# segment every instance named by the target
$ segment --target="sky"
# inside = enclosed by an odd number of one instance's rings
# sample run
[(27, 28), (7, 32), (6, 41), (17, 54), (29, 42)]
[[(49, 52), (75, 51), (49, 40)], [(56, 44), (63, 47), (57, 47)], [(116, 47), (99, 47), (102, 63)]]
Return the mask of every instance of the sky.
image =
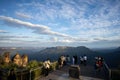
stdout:
[(83, 46), (96, 48), (109, 47), (115, 47), (120, 46), (120, 0), (0, 0), (0, 47), (44, 47), (65, 46)]

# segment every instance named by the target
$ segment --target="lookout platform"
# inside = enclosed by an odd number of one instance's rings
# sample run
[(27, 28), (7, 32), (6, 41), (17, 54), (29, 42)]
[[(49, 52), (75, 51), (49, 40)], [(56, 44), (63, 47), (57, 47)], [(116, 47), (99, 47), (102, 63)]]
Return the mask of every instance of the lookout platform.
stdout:
[(68, 66), (69, 65), (65, 66), (62, 68), (58, 70), (56, 70), (50, 73), (48, 76), (40, 78), (39, 80), (107, 80), (106, 77), (107, 76), (103, 67), (101, 70), (102, 71), (97, 71), (95, 70), (93, 65), (89, 65), (85, 66), (84, 65), (80, 65), (80, 73), (79, 77), (81, 78), (77, 79), (69, 77), (69, 71), (70, 65)]

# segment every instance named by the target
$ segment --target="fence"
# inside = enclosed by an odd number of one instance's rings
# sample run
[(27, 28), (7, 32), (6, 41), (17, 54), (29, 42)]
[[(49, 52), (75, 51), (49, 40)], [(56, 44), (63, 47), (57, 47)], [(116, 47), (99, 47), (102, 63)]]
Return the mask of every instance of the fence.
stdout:
[(111, 80), (111, 70), (105, 62), (104, 63), (104, 67), (105, 73), (107, 76), (106, 75), (107, 80)]
[(39, 68), (32, 69), (28, 72), (30, 73), (29, 76), (29, 80), (38, 80), (42, 74), (43, 70), (42, 67), (37, 67)]
[[(29, 70), (27, 69), (22, 70), (24, 69), (20, 70), (20, 69), (15, 72), (16, 74), (16, 76), (17, 80), (38, 80), (40, 77), (42, 73), (42, 67), (38, 67), (34, 69)], [(0, 80), (7, 80), (8, 74), (9, 76), (9, 70), (0, 70)]]
[[(37, 67), (29, 70), (30, 69), (17, 69), (16, 73), (15, 71), (16, 75), (17, 80), (38, 80), (42, 75), (44, 71), (42, 70), (44, 70), (42, 66), (41, 67)], [(0, 70), (0, 80), (7, 80), (7, 78), (9, 74), (9, 70), (1, 69)], [(51, 70), (50, 68), (51, 71), (55, 70), (57, 66), (57, 62), (52, 62), (51, 65)]]

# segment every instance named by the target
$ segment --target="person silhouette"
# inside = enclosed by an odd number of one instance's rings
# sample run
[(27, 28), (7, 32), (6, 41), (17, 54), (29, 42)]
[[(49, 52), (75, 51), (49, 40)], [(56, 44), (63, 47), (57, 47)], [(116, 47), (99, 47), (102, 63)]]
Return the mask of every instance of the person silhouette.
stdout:
[(85, 54), (83, 57), (83, 61), (85, 66), (87, 65), (87, 56)]
[(43, 63), (44, 69), (45, 67), (45, 71), (44, 75), (47, 76), (48, 76), (51, 63), (50, 62), (49, 58)]

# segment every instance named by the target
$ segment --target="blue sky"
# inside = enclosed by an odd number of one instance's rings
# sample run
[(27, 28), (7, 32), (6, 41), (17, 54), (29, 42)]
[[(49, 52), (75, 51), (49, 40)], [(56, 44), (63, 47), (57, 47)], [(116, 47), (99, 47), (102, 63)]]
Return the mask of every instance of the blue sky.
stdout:
[(104, 47), (115, 47), (120, 46), (120, 0), (20, 0), (0, 0), (0, 46), (3, 47), (41, 47), (62, 46), (84, 46), (97, 48)]

